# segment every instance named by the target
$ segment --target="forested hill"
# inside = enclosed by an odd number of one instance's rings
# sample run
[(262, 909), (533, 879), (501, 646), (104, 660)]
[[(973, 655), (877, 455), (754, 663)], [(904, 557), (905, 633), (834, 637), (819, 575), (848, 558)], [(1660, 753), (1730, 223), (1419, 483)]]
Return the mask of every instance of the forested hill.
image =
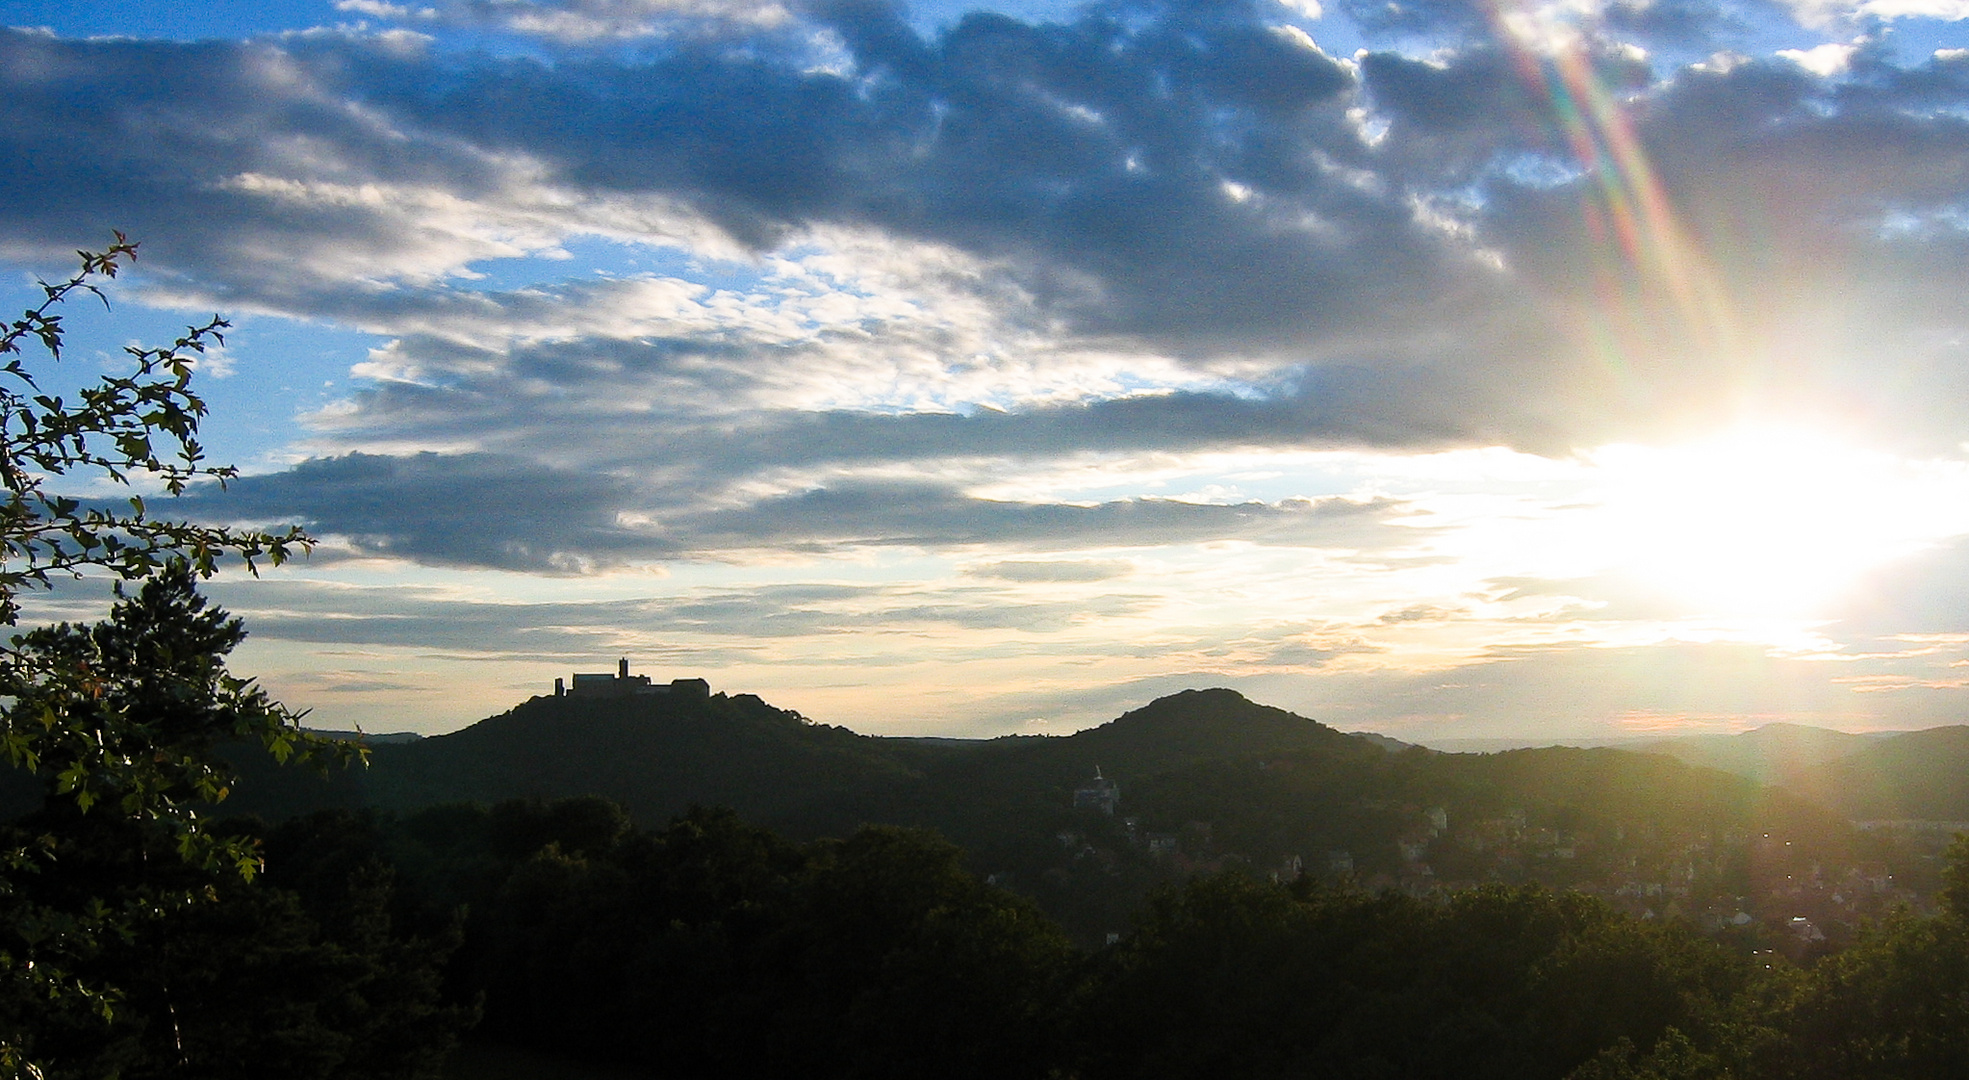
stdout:
[(450, 735), (372, 747), (370, 768), (326, 780), (254, 765), (229, 807), (274, 818), (321, 807), (366, 805), (401, 810), (447, 802), (600, 795), (622, 804), (637, 820), (654, 827), (694, 804), (731, 806), (745, 816), (800, 834), (834, 833), (873, 819), (948, 826), (985, 808), (1022, 817), (1070, 805), (1073, 789), (1097, 768), (1135, 780), (1213, 761), (1294, 750), (1366, 759), (1384, 753), (1370, 743), (1285, 711), (1252, 703), (1231, 690), (1201, 690), (1166, 697), (1099, 727), (1062, 737), (1015, 737), (969, 741), (873, 737), (810, 721), (749, 695), (654, 695), (613, 698), (540, 697)]
[[(234, 756), (246, 771), (226, 809), (277, 820), (314, 809), (372, 807), (401, 812), (443, 803), (601, 796), (620, 804), (640, 823), (655, 828), (693, 805), (720, 805), (794, 836), (842, 835), (866, 821), (935, 827), (971, 850), (982, 865), (1033, 865), (1036, 845), (1054, 845), (1061, 829), (1086, 831), (1073, 794), (1097, 769), (1121, 786), (1118, 818), (1137, 818), (1142, 830), (1173, 832), (1205, 822), (1212, 842), (1188, 841), (1200, 861), (1228, 852), (1262, 860), (1343, 849), (1394, 874), (1404, 867), (1394, 854), (1397, 836), (1426, 826), (1427, 809), (1438, 806), (1460, 823), (1508, 818), (1566, 833), (1625, 833), (1626, 827), (1741, 832), (1770, 817), (1775, 798), (1795, 820), (1828, 816), (1738, 776), (1626, 751), (1529, 750), (1495, 755), (1441, 754), (1419, 748), (1394, 749), (1218, 688), (1166, 696), (1098, 727), (1065, 736), (1017, 736), (971, 741), (873, 737), (811, 721), (749, 695), (653, 695), (612, 698), (539, 697), (450, 735), (372, 746), (370, 766), (320, 779), (302, 770), (276, 768), (252, 752)], [(1867, 790), (1901, 791), (1879, 775), (1902, 770), (1921, 781), (1912, 787), (1960, 790), (1963, 785), (1926, 777), (1921, 765), (1959, 760), (1948, 746), (1922, 746), (1917, 761), (1855, 759), (1854, 774), (1869, 767)], [(1902, 744), (1885, 739), (1869, 748), (1886, 753)]]
[(836, 801), (847, 791), (874, 798), (919, 779), (918, 762), (940, 751), (900, 741), (875, 739), (838, 727), (814, 724), (751, 695), (696, 697), (668, 694), (609, 698), (538, 697), (452, 734), (372, 747), (369, 768), (321, 780), (256, 765), (241, 784), (233, 807), (274, 818), (326, 806), (369, 806), (402, 811), (441, 803), (599, 795), (623, 805), (640, 823), (658, 825), (694, 804), (729, 806), (752, 820), (776, 822), (799, 816), (807, 805)]
[(1033, 748), (1039, 753), (1053, 753), (1063, 761), (1100, 763), (1136, 776), (1153, 775), (1207, 761), (1286, 751), (1318, 751), (1346, 758), (1367, 758), (1384, 751), (1370, 740), (1346, 734), (1291, 712), (1252, 702), (1230, 689), (1189, 690), (1159, 699), (1103, 725), (1057, 740), (1039, 740)]
[(318, 808), (368, 806), (400, 812), (442, 803), (601, 796), (618, 803), (645, 826), (656, 827), (693, 805), (722, 805), (793, 836), (843, 835), (866, 821), (934, 827), (968, 848), (979, 866), (1034, 867), (1062, 830), (1100, 834), (1074, 806), (1074, 792), (1099, 770), (1121, 788), (1111, 830), (1133, 817), (1142, 831), (1174, 833), (1203, 823), (1212, 835), (1184, 841), (1199, 863), (1231, 854), (1259, 862), (1345, 849), (1366, 869), (1403, 872), (1395, 841), (1427, 824), (1427, 809), (1439, 806), (1463, 827), (1474, 821), (1526, 817), (1527, 827), (1610, 836), (1627, 828), (1743, 832), (1769, 817), (1776, 797), (1794, 821), (1827, 816), (1740, 777), (1633, 752), (1552, 748), (1491, 755), (1441, 754), (1417, 748), (1395, 750), (1220, 688), (1166, 696), (1101, 726), (1065, 736), (1014, 736), (977, 741), (880, 738), (813, 722), (749, 695), (654, 695), (613, 698), (539, 697), (450, 735), (372, 746), (370, 766), (321, 778), (240, 755), (247, 772), (226, 809), (277, 820)]
[[(964, 741), (872, 737), (814, 722), (749, 695), (655, 695), (614, 698), (540, 697), (450, 735), (372, 746), (371, 765), (321, 778), (244, 752), (234, 759), (246, 770), (225, 810), (277, 821), (318, 809), (368, 807), (403, 813), (443, 804), (599, 796), (621, 805), (639, 825), (657, 829), (693, 805), (722, 806), (795, 839), (846, 836), (866, 822), (932, 828), (962, 846), (970, 868), (1026, 893), (1087, 940), (1121, 927), (1153, 888), (1202, 870), (1240, 868), (1256, 875), (1313, 873), (1417, 891), (1489, 881), (1538, 881), (1616, 898), (1622, 906), (1724, 921), (1764, 894), (1771, 919), (1810, 912), (1795, 881), (1811, 879), (1827, 898), (1823, 919), (1856, 924), (1869, 911), (1933, 889), (1934, 853), (1862, 845), (1838, 814), (1779, 789), (1656, 754), (1555, 747), (1487, 755), (1390, 748), (1220, 689), (1179, 692), (1075, 735)], [(1112, 806), (1076, 806), (1076, 796), (1098, 770), (1119, 789)], [(1896, 882), (1890, 888), (1855, 891), (1849, 875)]]

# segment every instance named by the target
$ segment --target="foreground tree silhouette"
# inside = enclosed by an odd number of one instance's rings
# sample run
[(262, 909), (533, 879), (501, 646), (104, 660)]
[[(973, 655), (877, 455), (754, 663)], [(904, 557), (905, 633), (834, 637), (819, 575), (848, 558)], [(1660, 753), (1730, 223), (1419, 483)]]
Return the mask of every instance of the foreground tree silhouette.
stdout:
[(1870, 928), (1852, 948), (1822, 961), (1812, 970), (1786, 1019), (1786, 1037), (1773, 1074), (1808, 1080), (1936, 1080), (1969, 1076), (1969, 837), (1958, 835), (1948, 852), (1940, 913), (1924, 918), (1902, 910)]
[(1189, 1080), (1196, 1077), (1335, 1078), (1401, 1077), (1407, 1080), (1562, 1080), (1610, 1046), (1638, 1047), (1657, 1062), (1699, 1056), (1687, 1041), (1715, 1042), (1724, 1006), (1740, 994), (1751, 974), (1744, 961), (1684, 930), (1643, 925), (1582, 894), (1489, 885), (1463, 891), (1439, 903), (1390, 892), (1370, 894), (1302, 882), (1289, 889), (1224, 872), (1159, 894), (1138, 917), (1134, 934), (1094, 958), (1095, 972), (1077, 1021), (1082, 1056), (1075, 1075), (1091, 1080)]
[[(107, 943), (129, 939), (147, 922), (216, 894), (212, 874), (250, 879), (261, 865), (252, 839), (211, 835), (199, 808), (225, 798), (233, 775), (210, 755), (216, 740), (256, 741), (279, 759), (351, 752), (305, 736), (292, 713), (225, 669), (223, 658), (242, 636), (238, 622), (206, 608), (193, 585), (233, 556), (249, 569), (281, 563), (311, 542), (298, 530), (275, 533), (203, 525), (156, 516), (144, 494), (176, 496), (197, 482), (225, 482), (235, 471), (207, 464), (196, 433), (207, 406), (190, 386), (197, 358), (222, 340), (225, 321), (215, 318), (164, 348), (128, 347), (129, 370), (102, 377), (69, 397), (41, 388), (65, 343), (60, 306), (79, 293), (102, 297), (95, 282), (115, 276), (137, 248), (121, 235), (102, 253), (81, 252), (77, 275), (43, 287), (43, 301), (0, 332), (0, 623), (17, 624), (22, 592), (93, 573), (146, 584), (134, 597), (121, 593), (111, 619), (94, 627), (59, 626), (13, 637), (0, 656), (0, 750), (9, 764), (45, 780), (49, 802), (29, 833), (16, 828), (0, 845), (0, 1076), (44, 1077), (33, 1043), (115, 1018), (122, 996), (115, 983), (83, 974)], [(70, 492), (107, 485), (130, 489), (121, 500), (84, 499)], [(127, 854), (136, 859), (137, 881), (112, 864)]]

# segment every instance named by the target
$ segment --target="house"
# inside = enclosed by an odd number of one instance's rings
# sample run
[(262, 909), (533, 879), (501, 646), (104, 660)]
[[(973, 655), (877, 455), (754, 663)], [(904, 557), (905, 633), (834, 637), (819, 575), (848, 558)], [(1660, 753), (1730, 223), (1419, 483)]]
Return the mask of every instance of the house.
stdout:
[(653, 683), (647, 675), (630, 675), (627, 657), (620, 659), (616, 673), (577, 673), (573, 675), (571, 688), (560, 678), (555, 679), (553, 697), (614, 698), (638, 696), (674, 694), (702, 700), (710, 697), (710, 684), (704, 679), (678, 679), (666, 684)]
[(1093, 777), (1074, 790), (1073, 805), (1075, 809), (1096, 809), (1110, 817), (1114, 814), (1119, 795), (1118, 784), (1103, 777), (1097, 765)]

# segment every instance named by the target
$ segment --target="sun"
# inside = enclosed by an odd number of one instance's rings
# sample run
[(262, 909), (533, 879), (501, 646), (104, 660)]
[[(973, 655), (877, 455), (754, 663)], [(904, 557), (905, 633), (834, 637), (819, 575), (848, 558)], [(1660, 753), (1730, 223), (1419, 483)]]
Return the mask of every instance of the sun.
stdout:
[(1819, 613), (1870, 571), (1949, 537), (1969, 533), (1969, 466), (1954, 460), (1912, 460), (1855, 445), (1819, 432), (1760, 427), (1675, 447), (1608, 446), (1587, 456), (1602, 481), (1595, 529), (1608, 571), (1634, 576), (1693, 613), (1720, 616), (1806, 616)]

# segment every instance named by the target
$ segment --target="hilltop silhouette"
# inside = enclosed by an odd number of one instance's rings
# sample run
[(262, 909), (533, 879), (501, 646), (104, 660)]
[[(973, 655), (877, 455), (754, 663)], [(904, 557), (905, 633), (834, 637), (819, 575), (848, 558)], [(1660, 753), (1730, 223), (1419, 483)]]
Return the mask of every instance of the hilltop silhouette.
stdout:
[[(1850, 819), (1969, 816), (1961, 765), (1969, 756), (1969, 728), (1871, 739), (1792, 727), (1631, 749), (1554, 747), (1459, 755), (1354, 735), (1224, 689), (1184, 690), (1072, 735), (963, 740), (876, 737), (813, 721), (748, 694), (646, 690), (630, 679), (627, 692), (543, 695), (449, 735), (372, 744), (370, 765), (320, 778), (241, 752), (244, 775), (224, 809), (276, 822), (319, 809), (371, 809), (402, 815), (435, 805), (603, 797), (644, 828), (659, 828), (694, 806), (722, 806), (794, 840), (847, 836), (866, 823), (931, 828), (960, 845), (970, 869), (1029, 895), (1085, 941), (1120, 927), (1155, 888), (1200, 871), (1231, 869), (1284, 879), (1312, 875), (1419, 892), (1491, 881), (1537, 882), (1601, 894), (1632, 914), (1677, 914), (1721, 925), (1749, 908), (1772, 920), (1810, 915), (1835, 929), (1933, 894), (1938, 834), (1863, 834)], [(1677, 760), (1670, 752), (1735, 766), (1731, 772)]]

